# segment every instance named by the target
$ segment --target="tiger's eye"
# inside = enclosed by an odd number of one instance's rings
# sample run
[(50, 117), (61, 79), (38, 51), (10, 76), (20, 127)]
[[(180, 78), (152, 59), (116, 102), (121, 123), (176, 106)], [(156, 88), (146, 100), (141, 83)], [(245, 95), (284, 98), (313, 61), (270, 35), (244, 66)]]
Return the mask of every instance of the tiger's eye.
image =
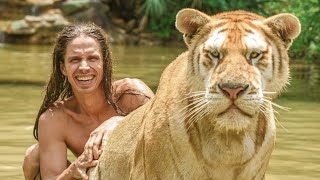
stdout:
[(256, 58), (261, 54), (259, 53), (254, 51), (250, 53), (250, 58)]
[(215, 58), (219, 58), (220, 57), (220, 53), (216, 50), (209, 53)]

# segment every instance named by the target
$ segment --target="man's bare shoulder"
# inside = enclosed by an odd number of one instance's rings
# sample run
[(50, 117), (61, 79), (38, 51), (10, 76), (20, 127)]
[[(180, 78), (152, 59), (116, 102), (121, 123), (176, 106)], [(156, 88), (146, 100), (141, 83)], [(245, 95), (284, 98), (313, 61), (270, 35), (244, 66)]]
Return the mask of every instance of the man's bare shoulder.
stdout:
[(57, 123), (64, 123), (66, 119), (70, 118), (66, 112), (68, 108), (69, 109), (70, 100), (65, 100), (63, 101), (58, 101), (56, 102), (52, 105), (43, 113), (42, 114), (39, 119), (40, 122), (47, 124), (57, 125)]

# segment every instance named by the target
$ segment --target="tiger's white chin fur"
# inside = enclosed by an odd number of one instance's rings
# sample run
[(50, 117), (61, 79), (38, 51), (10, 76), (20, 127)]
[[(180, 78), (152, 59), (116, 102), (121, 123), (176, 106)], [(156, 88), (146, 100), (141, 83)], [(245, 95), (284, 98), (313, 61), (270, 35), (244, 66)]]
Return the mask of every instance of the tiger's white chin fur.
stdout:
[(252, 95), (245, 94), (242, 98), (240, 98), (233, 102), (219, 94), (214, 94), (206, 93), (206, 98), (210, 103), (210, 112), (213, 122), (215, 130), (216, 130), (222, 133), (225, 133), (229, 131), (239, 132), (247, 130), (250, 126), (254, 126), (257, 116), (260, 111), (260, 107), (262, 102), (263, 102), (262, 97), (262, 93), (260, 89), (256, 94)]
[(233, 131), (238, 132), (244, 131), (249, 128), (250, 124), (256, 119), (254, 115), (245, 114), (244, 112), (238, 109), (229, 109), (224, 112), (216, 116), (215, 120), (215, 129), (221, 132)]

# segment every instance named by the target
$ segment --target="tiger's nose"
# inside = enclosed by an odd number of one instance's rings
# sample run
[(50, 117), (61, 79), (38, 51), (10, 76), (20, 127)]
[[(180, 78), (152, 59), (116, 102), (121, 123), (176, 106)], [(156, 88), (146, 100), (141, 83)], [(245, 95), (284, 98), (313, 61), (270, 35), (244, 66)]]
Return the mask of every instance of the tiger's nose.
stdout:
[(225, 84), (221, 84), (221, 85), (219, 84), (218, 86), (222, 91), (229, 99), (234, 100), (238, 98), (241, 93), (245, 91), (249, 86), (249, 85), (242, 86), (242, 85)]

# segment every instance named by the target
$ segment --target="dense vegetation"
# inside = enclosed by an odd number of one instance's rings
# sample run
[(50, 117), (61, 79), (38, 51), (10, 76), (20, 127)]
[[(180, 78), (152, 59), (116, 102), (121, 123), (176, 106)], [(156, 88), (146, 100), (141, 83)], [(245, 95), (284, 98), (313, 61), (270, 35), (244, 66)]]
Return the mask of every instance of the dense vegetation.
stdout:
[(300, 19), (302, 26), (302, 33), (295, 41), (290, 51), (293, 58), (298, 59), (305, 59), (310, 62), (320, 62), (320, 58), (318, 58), (320, 54), (320, 11), (320, 0), (307, 0), (309, 1), (298, 0), (294, 1), (290, 0), (280, 0), (276, 1), (266, 0), (252, 0), (248, 1), (244, 0), (177, 0), (173, 1), (169, 0), (145, 0), (143, 7), (144, 11), (149, 17), (149, 28), (157, 37), (172, 39), (182, 38), (175, 29), (174, 26), (174, 21), (176, 13), (181, 9), (187, 7), (195, 8), (205, 12), (208, 14), (213, 14), (224, 11), (237, 10), (239, 9), (251, 11), (267, 17), (278, 13), (285, 12), (293, 13)]

